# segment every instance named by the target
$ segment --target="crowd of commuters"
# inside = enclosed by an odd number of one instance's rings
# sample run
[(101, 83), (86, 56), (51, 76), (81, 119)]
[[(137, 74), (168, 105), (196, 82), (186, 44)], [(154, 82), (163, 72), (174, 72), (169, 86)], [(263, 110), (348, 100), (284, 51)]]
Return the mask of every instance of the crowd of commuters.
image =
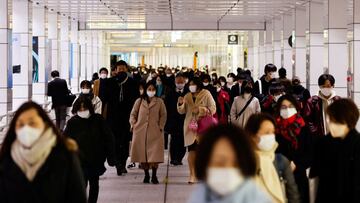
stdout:
[[(0, 198), (6, 202), (24, 202), (24, 198), (30, 198), (32, 202), (97, 202), (99, 191), (99, 178), (106, 170), (104, 163), (117, 168), (117, 176), (123, 176), (138, 163), (144, 174), (143, 183), (159, 184), (157, 173), (159, 165), (164, 162), (164, 151), (169, 146), (171, 165), (176, 166), (182, 165), (186, 152), (189, 169), (189, 184), (199, 183), (189, 200), (190, 203), (214, 202), (297, 203), (360, 202), (360, 136), (355, 127), (359, 117), (359, 110), (352, 100), (339, 98), (334, 90), (335, 78), (329, 74), (322, 74), (318, 79), (319, 93), (312, 96), (297, 77), (288, 80), (285, 68), (278, 69), (274, 64), (267, 64), (264, 69), (264, 75), (258, 79), (253, 78), (250, 71), (239, 68), (235, 73), (229, 73), (226, 77), (204, 71), (164, 67), (155, 69), (144, 67), (132, 68), (124, 61), (118, 61), (110, 70), (103, 68), (89, 81), (85, 80), (80, 83), (81, 92), (77, 98), (68, 90), (65, 80), (60, 79), (57, 71), (52, 72), (53, 81), (49, 83), (48, 94), (52, 99), (56, 120), (56, 126), (38, 104), (31, 102), (24, 103), (17, 111), (11, 123), (0, 152)], [(71, 107), (71, 118), (66, 122), (66, 107)], [(85, 189), (89, 184), (89, 193), (87, 199)], [(130, 164), (126, 162), (130, 156)]]

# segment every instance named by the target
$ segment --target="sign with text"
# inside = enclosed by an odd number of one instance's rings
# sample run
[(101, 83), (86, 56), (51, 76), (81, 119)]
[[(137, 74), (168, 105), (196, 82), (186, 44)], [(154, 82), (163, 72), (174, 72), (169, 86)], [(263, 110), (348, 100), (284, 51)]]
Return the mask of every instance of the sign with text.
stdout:
[(231, 45), (238, 45), (238, 35), (228, 35), (228, 44)]

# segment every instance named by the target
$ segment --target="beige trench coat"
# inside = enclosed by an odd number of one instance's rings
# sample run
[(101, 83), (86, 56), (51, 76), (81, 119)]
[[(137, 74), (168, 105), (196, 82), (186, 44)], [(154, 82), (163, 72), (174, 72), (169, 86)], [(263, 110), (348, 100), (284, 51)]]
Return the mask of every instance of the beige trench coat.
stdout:
[(147, 101), (140, 98), (136, 100), (130, 115), (130, 124), (133, 130), (133, 137), (131, 151), (131, 162), (148, 163), (164, 163), (164, 129), (167, 117), (166, 107), (162, 99), (154, 97), (149, 104)]
[[(211, 94), (208, 90), (201, 90), (197, 96), (195, 102), (195, 104), (192, 97), (192, 93), (190, 93), (186, 94), (184, 98), (184, 102), (182, 105), (178, 106), (178, 112), (181, 114), (186, 114), (185, 120), (184, 123), (184, 135), (185, 147), (192, 145), (198, 138), (198, 134), (197, 133), (193, 131), (188, 129), (189, 124), (194, 117), (197, 120), (201, 119), (200, 118), (205, 116), (210, 109), (211, 116), (212, 115), (216, 113), (216, 104)], [(193, 114), (192, 112), (195, 107), (199, 107), (199, 111), (198, 114)]]
[(250, 116), (254, 114), (262, 112), (261, 111), (261, 107), (259, 101), (256, 97), (254, 97), (240, 117), (236, 118), (240, 112), (245, 106), (248, 101), (249, 101), (250, 97), (246, 98), (242, 95), (235, 98), (231, 108), (230, 115), (231, 123), (240, 127), (244, 128)]

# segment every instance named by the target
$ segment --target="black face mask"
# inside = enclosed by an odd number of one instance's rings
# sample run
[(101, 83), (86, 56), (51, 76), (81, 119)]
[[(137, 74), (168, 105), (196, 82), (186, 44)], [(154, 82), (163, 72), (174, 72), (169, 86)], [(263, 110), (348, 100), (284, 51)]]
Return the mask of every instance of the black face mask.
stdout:
[(119, 73), (118, 73), (117, 77), (119, 81), (124, 81), (126, 79), (127, 75), (127, 73), (125, 72), (121, 72)]
[(253, 89), (252, 87), (248, 86), (247, 85), (244, 89), (244, 92), (247, 93), (252, 93)]

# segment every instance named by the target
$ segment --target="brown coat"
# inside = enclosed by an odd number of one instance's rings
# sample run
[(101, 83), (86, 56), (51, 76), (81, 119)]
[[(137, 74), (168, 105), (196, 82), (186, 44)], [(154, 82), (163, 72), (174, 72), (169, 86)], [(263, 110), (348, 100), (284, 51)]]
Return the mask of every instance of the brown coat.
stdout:
[(166, 107), (162, 99), (154, 97), (149, 104), (146, 100), (141, 98), (137, 99), (134, 105), (130, 115), (130, 124), (133, 130), (133, 137), (131, 151), (131, 162), (148, 163), (160, 163), (164, 162), (164, 129), (167, 117)]
[(94, 81), (93, 88), (93, 94), (97, 96), (99, 96), (99, 91), (100, 83), (100, 79), (98, 79)]
[[(188, 129), (189, 124), (194, 117), (197, 121), (198, 120), (206, 115), (209, 109), (212, 116), (216, 113), (216, 104), (211, 94), (208, 90), (201, 90), (197, 96), (195, 102), (195, 104), (192, 97), (192, 93), (189, 93), (185, 95), (184, 100), (184, 104), (180, 106), (178, 104), (178, 112), (181, 114), (186, 114), (185, 120), (184, 123), (184, 135), (185, 145), (186, 147), (191, 145), (198, 139), (198, 135), (197, 133), (193, 131)], [(199, 107), (199, 111), (198, 114), (193, 115), (192, 111), (195, 107)]]

